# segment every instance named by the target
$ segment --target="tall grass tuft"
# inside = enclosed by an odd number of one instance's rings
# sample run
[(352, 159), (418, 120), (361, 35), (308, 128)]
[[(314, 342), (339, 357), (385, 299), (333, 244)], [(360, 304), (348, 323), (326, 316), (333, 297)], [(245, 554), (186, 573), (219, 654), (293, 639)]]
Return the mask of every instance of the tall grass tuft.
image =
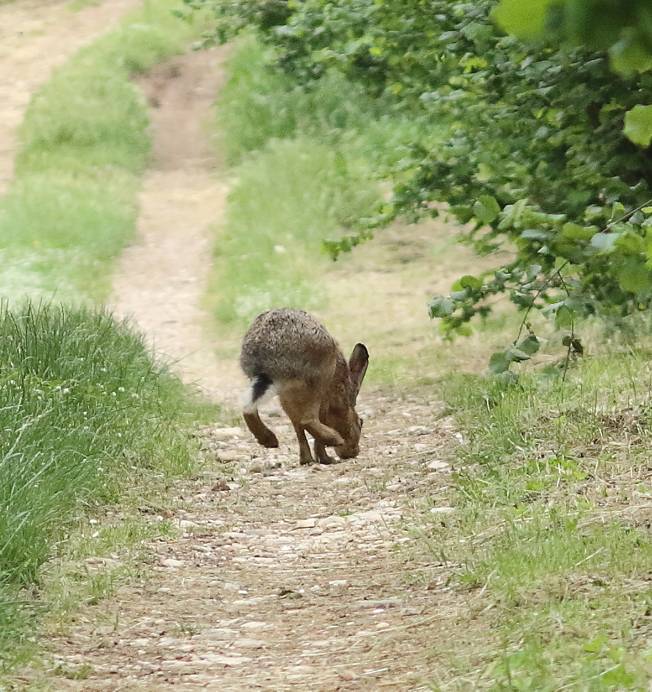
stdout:
[(14, 637), (20, 602), (26, 598), (24, 589), (18, 599), (19, 589), (37, 581), (39, 568), (65, 536), (70, 520), (100, 503), (114, 502), (126, 485), (147, 473), (177, 474), (188, 470), (193, 460), (187, 434), (194, 410), (179, 381), (155, 363), (140, 336), (102, 311), (28, 304), (21, 308), (0, 307), (0, 492), (0, 661), (9, 641)]
[(286, 305), (306, 308), (316, 306), (324, 296), (318, 279), (325, 259), (321, 252), (321, 239), (334, 234), (359, 213), (370, 213), (378, 197), (377, 188), (366, 178), (364, 168), (335, 150), (307, 138), (275, 141), (258, 156), (243, 163), (238, 169), (238, 179), (230, 195), (225, 226), (217, 244), (216, 268), (218, 285), (217, 316), (224, 321), (248, 320), (261, 311), (273, 306)]

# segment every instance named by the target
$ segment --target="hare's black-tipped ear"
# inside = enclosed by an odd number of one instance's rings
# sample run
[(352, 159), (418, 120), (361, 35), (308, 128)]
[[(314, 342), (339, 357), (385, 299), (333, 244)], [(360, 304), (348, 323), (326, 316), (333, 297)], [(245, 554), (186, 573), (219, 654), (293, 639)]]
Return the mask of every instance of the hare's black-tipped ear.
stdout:
[(352, 380), (356, 394), (358, 393), (362, 384), (368, 366), (369, 358), (369, 354), (365, 345), (359, 342), (354, 348), (349, 361), (349, 367)]

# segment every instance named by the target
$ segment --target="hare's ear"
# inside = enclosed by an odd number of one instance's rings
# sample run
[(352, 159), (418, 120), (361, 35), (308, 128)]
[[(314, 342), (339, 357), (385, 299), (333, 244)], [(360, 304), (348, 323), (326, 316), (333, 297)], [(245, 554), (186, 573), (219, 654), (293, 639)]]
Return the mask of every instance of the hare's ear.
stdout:
[(354, 348), (349, 361), (349, 368), (356, 396), (360, 389), (368, 366), (369, 358), (368, 351), (364, 344), (358, 343)]

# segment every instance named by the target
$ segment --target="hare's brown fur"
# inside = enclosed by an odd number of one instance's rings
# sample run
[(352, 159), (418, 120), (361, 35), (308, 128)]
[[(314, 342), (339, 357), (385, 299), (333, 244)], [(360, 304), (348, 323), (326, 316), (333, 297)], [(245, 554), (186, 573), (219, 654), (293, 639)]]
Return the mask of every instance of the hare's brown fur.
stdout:
[(357, 344), (348, 363), (335, 341), (324, 327), (313, 317), (304, 311), (289, 309), (277, 309), (263, 313), (256, 318), (244, 337), (240, 359), (242, 369), (252, 382), (251, 392), (243, 413), (246, 423), (261, 445), (274, 448), (279, 445), (276, 436), (262, 421), (258, 413), (258, 404), (267, 390), (272, 386), (278, 394), (282, 407), (292, 422), (299, 442), (301, 464), (310, 463), (314, 460), (305, 435), (308, 431), (315, 439), (315, 454), (319, 463), (329, 463), (333, 460), (327, 455), (325, 447), (332, 445), (340, 458), (356, 457), (359, 452), (361, 421), (355, 410), (356, 400), (368, 363), (368, 354), (365, 345)]

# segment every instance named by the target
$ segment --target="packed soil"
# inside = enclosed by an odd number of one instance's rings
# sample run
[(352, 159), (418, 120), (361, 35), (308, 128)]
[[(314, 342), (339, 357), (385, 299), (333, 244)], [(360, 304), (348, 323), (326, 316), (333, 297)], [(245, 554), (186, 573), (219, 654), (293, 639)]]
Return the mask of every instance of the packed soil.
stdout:
[[(443, 670), (448, 631), (466, 626), (475, 609), (472, 597), (455, 592), (447, 585), (453, 567), (429, 541), (423, 518), (435, 523), (448, 521), (455, 511), (450, 505), (450, 460), (459, 436), (428, 387), (399, 388), (378, 384), (363, 387), (358, 408), (365, 420), (363, 450), (359, 458), (330, 466), (298, 466), (298, 449), (290, 426), (275, 405), (265, 414), (282, 441), (279, 450), (262, 450), (233, 415), (231, 424), (220, 423), (199, 432), (205, 463), (201, 474), (172, 488), (165, 516), (178, 528), (177, 534), (148, 544), (149, 567), (98, 605), (82, 607), (66, 632), (49, 638), (45, 672), (38, 675), (38, 684), (56, 690), (237, 690), (252, 689), (291, 690), (428, 689)], [(111, 305), (119, 315), (130, 318), (186, 382), (194, 383), (228, 411), (245, 385), (235, 358), (218, 355), (238, 351), (232, 335), (212, 329), (202, 302), (229, 183), (219, 175), (206, 124), (223, 75), (223, 50), (187, 54), (155, 69), (141, 85), (150, 102), (155, 146), (152, 166), (144, 181), (138, 239), (125, 253), (116, 274)], [(405, 247), (419, 250), (404, 262), (386, 263), (388, 253), (395, 252), (398, 230), (388, 234), (361, 262), (354, 258), (328, 273), (332, 306), (321, 315), (347, 348), (370, 334), (371, 365), (384, 340), (402, 348), (423, 348), (432, 338), (424, 313), (425, 288), (415, 284), (427, 270), (429, 255), (422, 252), (424, 229), (402, 230)], [(388, 320), (391, 301), (399, 301), (401, 313)], [(373, 285), (374, 301), (361, 297)]]

